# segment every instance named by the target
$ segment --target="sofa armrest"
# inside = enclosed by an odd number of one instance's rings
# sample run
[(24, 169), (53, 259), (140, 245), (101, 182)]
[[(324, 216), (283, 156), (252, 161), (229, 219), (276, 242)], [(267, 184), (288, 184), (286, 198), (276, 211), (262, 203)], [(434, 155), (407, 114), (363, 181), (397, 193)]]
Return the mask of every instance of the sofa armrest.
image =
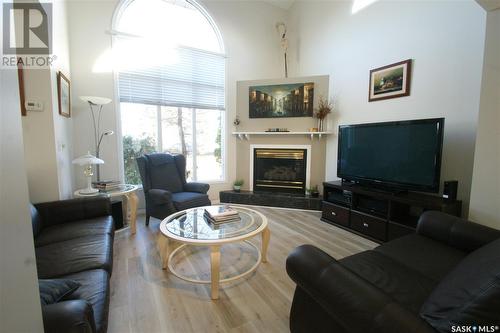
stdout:
[(184, 186), (184, 190), (187, 192), (194, 192), (206, 194), (208, 191), (210, 187), (210, 185), (205, 183), (189, 182), (191, 183), (186, 183)]
[(111, 204), (109, 198), (103, 197), (96, 197), (92, 198), (81, 198), (34, 204), (41, 218), (43, 227), (75, 221), (76, 221), (111, 215)]
[(466, 252), (471, 252), (487, 244), (496, 239), (500, 238), (500, 230), (494, 229), (453, 216), (448, 214), (437, 211), (427, 211), (422, 214), (419, 220), (417, 228), (417, 233), (424, 236), (446, 244)]
[[(427, 332), (422, 327), (428, 328), (430, 332), (434, 332), (422, 319), (408, 312), (379, 289), (342, 266), (333, 258), (321, 250), (311, 245), (303, 245), (296, 248), (287, 258), (286, 267), (288, 275), (313, 299), (347, 332), (381, 332), (385, 330), (375, 330), (377, 326), (390, 328), (392, 332)], [(405, 320), (397, 319), (401, 314), (405, 316)]]
[(70, 300), (42, 306), (42, 311), (44, 327), (44, 331), (47, 333), (63, 332), (68, 333), (92, 333), (96, 331), (93, 310), (90, 304), (83, 300)]

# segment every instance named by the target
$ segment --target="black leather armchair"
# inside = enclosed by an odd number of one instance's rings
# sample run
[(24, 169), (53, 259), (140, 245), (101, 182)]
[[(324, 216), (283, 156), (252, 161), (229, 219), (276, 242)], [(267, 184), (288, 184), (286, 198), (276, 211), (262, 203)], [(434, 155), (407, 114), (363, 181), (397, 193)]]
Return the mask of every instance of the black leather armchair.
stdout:
[(286, 267), (288, 274), (297, 285), (290, 314), (290, 332), (338, 332), (422, 333), (451, 332), (451, 325), (500, 325), (500, 283), (498, 279), (500, 272), (500, 231), (467, 221), (439, 212), (426, 212), (420, 218), (416, 233), (390, 241), (372, 250), (337, 260), (312, 245), (300, 245), (287, 258)]
[(165, 153), (157, 153), (153, 154), (147, 154), (137, 158), (137, 163), (142, 181), (146, 204), (146, 225), (149, 225), (150, 216), (160, 219), (162, 219), (175, 212), (186, 209), (195, 207), (211, 205), (208, 195), (209, 184), (192, 182), (188, 183), (186, 180), (186, 161), (184, 155), (173, 155)]

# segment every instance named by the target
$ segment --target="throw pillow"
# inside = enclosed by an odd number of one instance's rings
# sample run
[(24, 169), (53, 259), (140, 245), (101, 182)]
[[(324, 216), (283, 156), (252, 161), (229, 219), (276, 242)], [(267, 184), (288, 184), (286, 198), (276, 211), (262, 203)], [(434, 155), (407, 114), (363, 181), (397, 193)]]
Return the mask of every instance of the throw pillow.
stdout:
[(500, 326), (500, 239), (488, 244), (471, 253), (450, 272), (445, 277), (434, 290), (423, 305), (420, 311), (421, 317), (440, 332), (451, 332), (451, 326)]

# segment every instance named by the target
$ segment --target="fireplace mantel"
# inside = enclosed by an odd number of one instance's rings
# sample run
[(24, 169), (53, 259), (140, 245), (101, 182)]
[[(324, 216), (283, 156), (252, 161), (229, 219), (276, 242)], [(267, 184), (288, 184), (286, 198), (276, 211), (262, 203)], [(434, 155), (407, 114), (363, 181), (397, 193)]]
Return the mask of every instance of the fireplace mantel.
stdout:
[(323, 135), (330, 135), (334, 133), (332, 132), (327, 131), (319, 132), (299, 131), (283, 132), (276, 132), (254, 131), (239, 131), (237, 132), (232, 132), (232, 134), (237, 136), (240, 140), (250, 140), (250, 136), (253, 135), (303, 135), (310, 136), (310, 139), (313, 140), (314, 136), (318, 136), (319, 141)]

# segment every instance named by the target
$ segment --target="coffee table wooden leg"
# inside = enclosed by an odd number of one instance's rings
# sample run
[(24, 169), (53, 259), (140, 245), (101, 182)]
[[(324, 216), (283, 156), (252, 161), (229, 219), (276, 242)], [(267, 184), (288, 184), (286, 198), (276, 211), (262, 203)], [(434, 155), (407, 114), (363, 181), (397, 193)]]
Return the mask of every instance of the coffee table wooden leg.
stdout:
[(262, 248), (261, 252), (262, 258), (261, 262), (266, 263), (267, 261), (267, 252), (271, 234), (269, 227), (267, 227), (263, 230), (262, 235)]
[(160, 256), (162, 263), (162, 269), (165, 270), (168, 268), (168, 263), (170, 252), (170, 242), (166, 236), (165, 238), (165, 236), (161, 234), (157, 237), (159, 237), (158, 242), (158, 248), (160, 255)]
[(131, 192), (126, 195), (127, 199), (126, 198), (127, 203), (127, 207), (126, 211), (130, 210), (130, 219), (129, 221), (131, 230), (131, 234), (135, 234), (136, 232), (137, 212), (138, 198), (135, 192)]
[(211, 247), (211, 300), (215, 300), (219, 298), (219, 290), (220, 268), (220, 246), (218, 245), (214, 245), (212, 246)]

